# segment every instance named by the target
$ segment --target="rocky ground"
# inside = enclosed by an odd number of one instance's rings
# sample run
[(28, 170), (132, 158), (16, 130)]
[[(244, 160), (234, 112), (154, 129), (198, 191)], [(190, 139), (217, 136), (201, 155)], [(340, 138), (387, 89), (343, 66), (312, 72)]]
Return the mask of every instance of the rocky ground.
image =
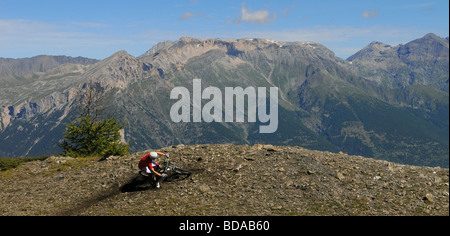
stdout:
[(170, 153), (172, 161), (178, 166), (193, 170), (193, 174), (189, 179), (177, 182), (163, 183), (161, 189), (128, 188), (137, 185), (138, 174), (137, 163), (146, 152), (136, 153), (121, 157), (110, 157), (103, 161), (93, 158), (74, 159), (67, 157), (51, 157), (46, 160), (25, 163), (15, 169), (0, 172), (0, 215), (190, 215), (197, 216), (208, 215), (403, 215), (449, 215), (449, 169), (409, 166), (355, 156), (309, 150), (299, 147), (260, 145), (251, 146), (219, 145), (200, 145), (190, 146), (178, 145), (158, 150)]

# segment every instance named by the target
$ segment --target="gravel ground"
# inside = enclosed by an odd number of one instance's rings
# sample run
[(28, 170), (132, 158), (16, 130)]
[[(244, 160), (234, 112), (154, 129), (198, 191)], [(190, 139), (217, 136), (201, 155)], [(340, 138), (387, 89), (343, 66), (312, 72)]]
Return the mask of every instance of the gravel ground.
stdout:
[(192, 216), (299, 215), (449, 215), (449, 169), (401, 165), (393, 163), (356, 156), (309, 150), (299, 147), (262, 145), (244, 146), (224, 145), (201, 145), (189, 146), (181, 145), (163, 148), (158, 150), (170, 153), (171, 159), (176, 165), (193, 171), (193, 175), (184, 181), (163, 183), (160, 189), (148, 188), (141, 184), (138, 174), (137, 163), (146, 152), (142, 152), (120, 157), (110, 157), (103, 161), (93, 158), (73, 159), (69, 157), (51, 157), (46, 160), (26, 163), (14, 169), (0, 172), (0, 215), (145, 215)]

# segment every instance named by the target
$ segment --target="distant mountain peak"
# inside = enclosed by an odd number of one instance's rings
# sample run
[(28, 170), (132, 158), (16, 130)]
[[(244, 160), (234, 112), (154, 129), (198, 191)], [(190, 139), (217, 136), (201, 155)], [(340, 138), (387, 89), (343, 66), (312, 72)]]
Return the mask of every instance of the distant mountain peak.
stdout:
[(277, 45), (280, 47), (284, 46), (288, 44), (296, 44), (306, 46), (323, 46), (315, 42), (294, 43), (290, 43), (273, 40), (270, 39), (258, 38), (226, 39), (221, 39), (217, 38), (211, 39), (204, 39), (189, 37), (182, 37), (178, 40), (174, 41), (166, 41), (158, 43), (149, 50), (139, 57), (141, 58), (158, 56), (162, 52), (168, 51), (172, 52), (175, 50), (184, 50), (188, 47), (194, 47), (203, 51), (207, 48), (207, 50), (220, 48), (226, 50), (234, 50), (247, 51), (272, 45)]
[(114, 58), (129, 57), (133, 58), (135, 57), (131, 55), (125, 50), (120, 50), (109, 57), (110, 59)]
[(376, 48), (391, 48), (391, 45), (383, 43), (383, 42), (376, 41), (372, 41), (367, 47)]
[(434, 58), (442, 60), (448, 60), (449, 43), (448, 39), (440, 37), (433, 33), (428, 33), (424, 37), (414, 40), (403, 45), (401, 44), (394, 47), (384, 43), (374, 41), (364, 48), (347, 59), (349, 61), (366, 61), (366, 62), (379, 60), (380, 56), (384, 60), (389, 58), (393, 59), (398, 58), (402, 60), (409, 60), (417, 61), (430, 60)]
[(347, 59), (349, 61), (366, 59), (373, 58), (381, 57), (385, 56), (386, 52), (387, 51), (392, 49), (392, 46), (389, 45), (381, 42), (375, 41), (373, 41), (368, 45), (358, 52)]
[(44, 72), (57, 67), (64, 64), (72, 64), (89, 65), (98, 62), (99, 60), (81, 57), (59, 56), (39, 55), (29, 58), (20, 58), (16, 59), (6, 58), (0, 58), (0, 78), (4, 78), (10, 75), (21, 76), (31, 73), (38, 72)]
[(431, 39), (429, 38), (434, 39), (441, 40), (442, 38), (437, 35), (433, 33), (429, 33), (427, 34), (422, 38)]
[(139, 57), (144, 57), (150, 55), (152, 55), (156, 53), (161, 50), (166, 49), (170, 47), (175, 43), (169, 40), (165, 40), (167, 41), (160, 42), (155, 45), (149, 50)]
[(192, 58), (202, 55), (213, 50), (221, 51), (226, 54), (233, 57), (252, 51), (259, 50), (271, 50), (286, 47), (293, 47), (304, 51), (303, 55), (307, 55), (311, 56), (315, 55), (319, 55), (324, 58), (337, 59), (332, 51), (317, 42), (285, 42), (261, 38), (224, 39), (215, 38), (211, 39), (203, 39), (188, 37), (183, 37), (176, 41), (165, 41), (157, 44), (138, 58), (148, 62), (157, 63), (163, 67), (167, 67), (171, 64), (182, 65)]
[(423, 45), (424, 43), (427, 44), (433, 44), (437, 42), (438, 43), (443, 45), (448, 44), (448, 40), (447, 38), (443, 38), (433, 33), (428, 33), (430, 34), (427, 34), (423, 37), (412, 41), (404, 45), (413, 44), (421, 44), (421, 46), (426, 46), (428, 45)]

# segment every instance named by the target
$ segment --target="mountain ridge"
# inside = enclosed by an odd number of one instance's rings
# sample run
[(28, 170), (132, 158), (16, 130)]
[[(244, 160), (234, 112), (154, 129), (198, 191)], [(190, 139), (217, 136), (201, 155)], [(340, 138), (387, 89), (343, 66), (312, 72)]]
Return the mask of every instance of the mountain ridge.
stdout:
[[(407, 76), (387, 67), (384, 61), (371, 68), (361, 58), (348, 61), (336, 57), (333, 52), (322, 45), (312, 42), (281, 42), (264, 39), (243, 39), (231, 40), (182, 38), (176, 42), (167, 41), (156, 45), (141, 56), (135, 57), (124, 51), (120, 51), (97, 63), (84, 66), (76, 66), (69, 70), (57, 70), (20, 78), (25, 81), (32, 81), (33, 87), (7, 87), (0, 89), (1, 113), (0, 137), (6, 141), (0, 145), (0, 155), (11, 155), (18, 143), (27, 147), (27, 154), (45, 154), (44, 150), (57, 150), (57, 144), (65, 123), (74, 114), (73, 103), (83, 90), (83, 85), (90, 81), (97, 82), (103, 87), (108, 98), (107, 110), (126, 123), (124, 138), (131, 143), (133, 151), (182, 143), (223, 143), (250, 144), (259, 142), (288, 145), (294, 144), (321, 150), (338, 151), (378, 158), (392, 158), (400, 162), (448, 166), (448, 131), (448, 101), (448, 93), (445, 89), (445, 82), (448, 89), (448, 58), (437, 57), (438, 63), (418, 67), (413, 64), (401, 64), (414, 73), (415, 80), (411, 83), (403, 81)], [(168, 99), (172, 87), (181, 86), (191, 89), (193, 78), (202, 78), (202, 87), (279, 87), (280, 121), (279, 132), (272, 135), (260, 135), (255, 128), (258, 123), (172, 123), (169, 116), (169, 108), (175, 101)], [(432, 35), (427, 35), (424, 40), (438, 40)], [(414, 132), (407, 131), (413, 127), (418, 131)], [(372, 47), (380, 46), (380, 43), (373, 43)], [(427, 156), (439, 159), (438, 163)], [(28, 134), (30, 138), (20, 139)], [(385, 47), (389, 51), (393, 47)], [(408, 124), (408, 129), (402, 127)], [(50, 131), (51, 135), (44, 133)]]
[(441, 90), (448, 92), (448, 84), (449, 42), (448, 38), (442, 38), (434, 34), (430, 33), (421, 38), (414, 40), (403, 45), (391, 46), (383, 43), (373, 42), (347, 59), (354, 65), (359, 68), (358, 72), (366, 78), (388, 86), (393, 88), (416, 84), (425, 85), (430, 85)]
[(19, 58), (15, 59), (11, 58), (4, 58), (0, 57), (0, 76), (1, 78), (12, 75), (18, 76), (22, 76), (34, 72), (44, 72), (54, 68), (60, 65), (67, 64), (78, 64), (85, 65), (94, 64), (100, 60), (78, 56), (80, 57), (61, 56), (39, 55), (34, 57), (26, 58)]

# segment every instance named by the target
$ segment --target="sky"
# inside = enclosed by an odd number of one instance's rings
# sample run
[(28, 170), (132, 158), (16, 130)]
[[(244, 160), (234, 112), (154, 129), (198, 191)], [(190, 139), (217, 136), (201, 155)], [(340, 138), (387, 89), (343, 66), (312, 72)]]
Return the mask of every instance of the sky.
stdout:
[(175, 41), (182, 37), (235, 39), (242, 38), (263, 38), (281, 41), (314, 41), (322, 44), (334, 52), (338, 56), (345, 59), (373, 41), (384, 42), (393, 46), (422, 37), (428, 33), (434, 33), (442, 37), (449, 37), (449, 0), (309, 0), (167, 0), (161, 1), (143, 0), (0, 0), (0, 58), (22, 58), (40, 55), (54, 55), (81, 56), (103, 60), (118, 51), (125, 50), (132, 55), (140, 56), (157, 43), (167, 40)]

